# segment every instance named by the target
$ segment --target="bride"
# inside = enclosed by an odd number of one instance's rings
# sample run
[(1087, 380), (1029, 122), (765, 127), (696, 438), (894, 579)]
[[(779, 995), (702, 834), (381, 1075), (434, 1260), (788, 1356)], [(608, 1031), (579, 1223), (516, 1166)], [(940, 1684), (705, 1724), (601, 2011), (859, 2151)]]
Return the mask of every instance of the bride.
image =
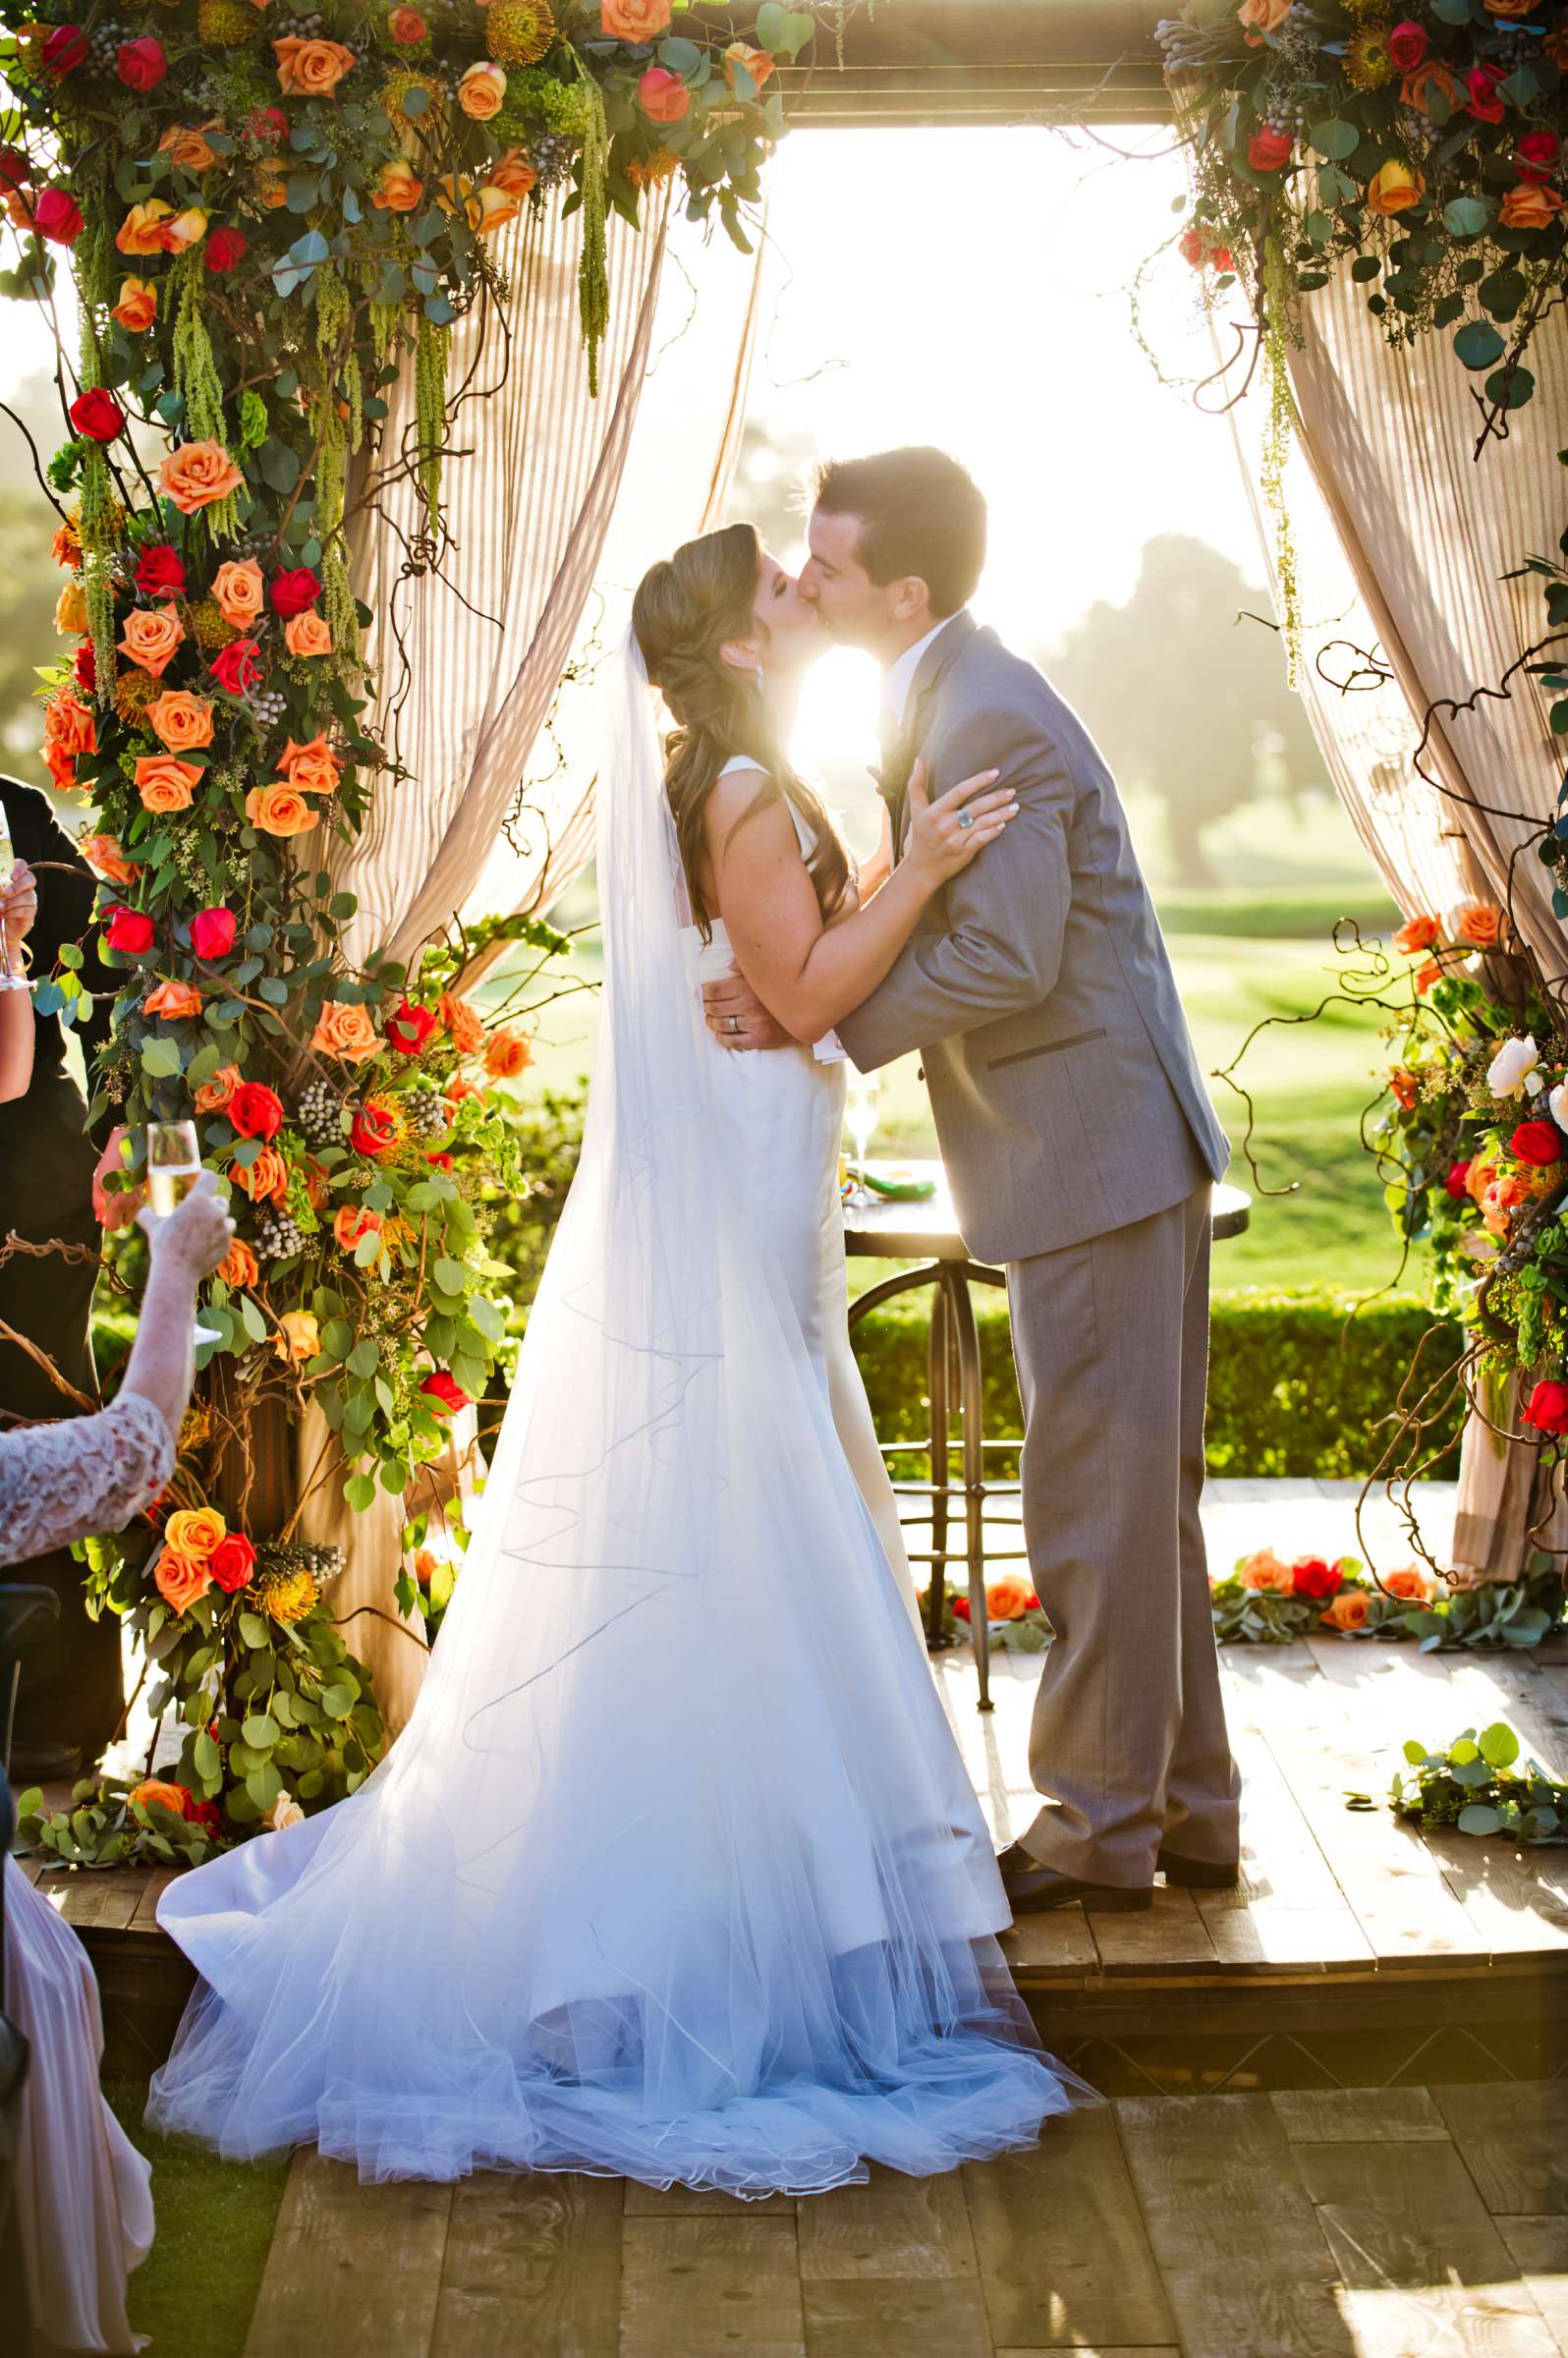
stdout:
[[(469, 1556), (412, 1720), (384, 1762), (351, 1800), (211, 1862), (166, 1889), (158, 1916), (202, 1976), (147, 2114), (237, 2159), (310, 2140), (371, 2178), (450, 2179), (477, 2167), (580, 2170), (762, 2198), (865, 2180), (870, 2160), (919, 2175), (1034, 2142), (1043, 2120), (1093, 2093), (1042, 2050), (993, 1937), (1010, 1920), (988, 1834), (928, 1672), (889, 1490), (847, 1338), (836, 1167), (844, 1072), (826, 1036), (887, 971), (933, 892), (1008, 822), (1010, 799), (975, 778), (928, 805), (917, 778), (910, 854), (857, 882), (841, 842), (781, 751), (795, 695), (820, 637), (791, 579), (743, 525), (690, 542), (643, 581), (620, 675), (606, 691), (598, 816), (606, 988), (582, 1161), (535, 1303)], [(764, 1054), (729, 1054), (703, 1026), (700, 980), (733, 959), (800, 1045)], [(661, 759), (651, 680), (678, 725)]]

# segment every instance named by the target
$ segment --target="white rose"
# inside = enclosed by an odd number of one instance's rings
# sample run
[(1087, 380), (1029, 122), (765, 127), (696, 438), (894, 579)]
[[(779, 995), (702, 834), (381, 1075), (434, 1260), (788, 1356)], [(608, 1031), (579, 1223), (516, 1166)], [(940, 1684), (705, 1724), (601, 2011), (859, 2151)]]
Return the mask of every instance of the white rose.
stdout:
[(259, 1822), (264, 1830), (282, 1830), (295, 1825), (304, 1823), (305, 1811), (285, 1787)]
[(1548, 1108), (1553, 1120), (1561, 1130), (1568, 1134), (1568, 1082), (1559, 1085), (1550, 1092), (1547, 1100)]
[[(1540, 1060), (1540, 1053), (1533, 1036), (1507, 1040), (1497, 1050), (1487, 1070), (1487, 1086), (1494, 1097), (1512, 1095), (1528, 1086)], [(1538, 1076), (1534, 1085), (1538, 1090), (1541, 1085)]]

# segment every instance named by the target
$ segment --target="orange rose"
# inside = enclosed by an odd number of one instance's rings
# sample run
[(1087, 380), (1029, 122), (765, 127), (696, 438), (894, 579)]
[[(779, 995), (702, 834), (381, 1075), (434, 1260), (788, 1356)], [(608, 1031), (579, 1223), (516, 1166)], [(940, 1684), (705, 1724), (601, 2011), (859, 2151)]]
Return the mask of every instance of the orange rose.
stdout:
[(209, 224), (209, 214), (203, 207), (192, 206), (183, 209), (163, 224), (163, 245), (166, 252), (179, 253), (196, 246), (205, 237)]
[(515, 1027), (503, 1027), (490, 1035), (485, 1047), (484, 1065), (487, 1075), (493, 1079), (509, 1079), (518, 1077), (531, 1066), (533, 1060), (532, 1045), (526, 1035)]
[(1496, 1178), (1497, 1164), (1477, 1158), (1470, 1162), (1465, 1182), (1466, 1190), (1474, 1202), (1480, 1205), (1487, 1189)]
[(483, 60), (471, 65), (463, 75), (458, 85), (457, 95), (460, 108), (472, 119), (478, 122), (490, 122), (498, 112), (505, 97), (507, 79), (505, 70), (493, 61)]
[(1400, 100), (1430, 120), (1429, 93), (1435, 88), (1446, 100), (1450, 117), (1460, 109), (1461, 93), (1456, 78), (1448, 67), (1438, 60), (1428, 60), (1403, 77), (1400, 89)]
[(339, 84), (358, 62), (355, 51), (334, 40), (291, 35), (273, 40), (272, 45), (277, 63), (277, 79), (282, 94), (308, 97), (333, 97)]
[(84, 636), (89, 629), (84, 590), (79, 582), (73, 580), (62, 589), (57, 599), (54, 617), (54, 628), (63, 635)]
[(380, 1053), (382, 1043), (374, 1029), (369, 1011), (363, 1003), (329, 1000), (323, 1003), (309, 1045), (316, 1052), (350, 1063), (359, 1064)]
[(521, 150), (511, 147), (489, 171), (487, 184), (518, 199), (528, 196), (535, 184), (536, 174)]
[(156, 607), (131, 610), (127, 614), (119, 650), (132, 663), (154, 678), (160, 677), (186, 635), (176, 607), (170, 602)]
[(320, 814), (303, 795), (284, 781), (251, 789), (246, 798), (245, 813), (251, 824), (262, 832), (285, 838), (300, 834), (318, 825)]
[(225, 620), (238, 628), (253, 622), (262, 614), (264, 604), (264, 582), (259, 565), (252, 559), (227, 561), (220, 566), (212, 583), (212, 593)]
[(323, 617), (311, 609), (289, 619), (284, 628), (285, 645), (289, 653), (299, 658), (317, 657), (330, 653), (332, 646), (330, 627)]
[(381, 1215), (362, 1206), (343, 1206), (335, 1214), (333, 1225), (334, 1239), (344, 1252), (352, 1252), (364, 1236), (379, 1234), (383, 1225)]
[(487, 236), (517, 216), (521, 209), (521, 202), (493, 186), (485, 185), (464, 199), (465, 216), (471, 230), (480, 236)]
[(146, 719), (162, 743), (173, 752), (207, 747), (212, 741), (212, 703), (186, 690), (171, 690), (163, 693), (146, 707)]
[(1418, 995), (1425, 995), (1443, 976), (1443, 969), (1438, 961), (1427, 961), (1417, 972), (1414, 978), (1414, 984)]
[(447, 1033), (454, 1048), (461, 1055), (472, 1055), (484, 1045), (485, 1034), (483, 1023), (477, 1011), (468, 1001), (450, 993), (442, 993), (438, 1009), (440, 1023)]
[(118, 300), (109, 314), (131, 333), (142, 333), (153, 324), (157, 309), (157, 291), (154, 282), (128, 275), (121, 283)]
[(410, 6), (397, 6), (390, 11), (387, 21), (387, 29), (394, 40), (403, 45), (415, 44), (424, 38), (427, 29), (425, 22), (418, 10)]
[(133, 884), (140, 872), (140, 867), (126, 859), (122, 848), (115, 836), (100, 833), (88, 835), (81, 839), (78, 848), (83, 858), (100, 879), (121, 887)]
[(67, 685), (51, 698), (45, 708), (44, 727), (46, 740), (72, 757), (97, 750), (95, 722), (89, 711)]
[(1561, 73), (1568, 74), (1568, 12), (1559, 17), (1555, 26), (1544, 37), (1542, 45), (1545, 54)]
[(1401, 1107), (1406, 1110), (1413, 1109), (1419, 1098), (1419, 1083), (1416, 1076), (1405, 1067), (1394, 1068), (1389, 1079), (1390, 1091)]
[(46, 741), (42, 749), (42, 758), (50, 773), (57, 791), (63, 794), (78, 790), (74, 757), (57, 744)]
[(192, 1559), (165, 1545), (158, 1557), (153, 1576), (156, 1588), (174, 1614), (182, 1614), (212, 1586), (211, 1576), (205, 1561)]
[(288, 1192), (288, 1170), (282, 1155), (272, 1146), (264, 1146), (248, 1166), (236, 1162), (230, 1167), (229, 1178), (254, 1203), (269, 1200), (280, 1207), (286, 1203)]
[(1021, 1618), (1029, 1608), (1030, 1584), (1015, 1574), (1005, 1574), (995, 1581), (987, 1584), (985, 1592), (987, 1617), (992, 1620), (1006, 1621)]
[[(775, 59), (767, 49), (751, 47), (739, 40), (728, 45), (724, 53), (726, 82), (734, 88), (737, 68), (745, 70), (758, 90), (775, 71)], [(1282, 14), (1287, 13), (1292, 0), (1248, 0), (1248, 5), (1263, 4), (1280, 7)]]
[(1532, 183), (1520, 183), (1507, 192), (1502, 200), (1498, 215), (1499, 225), (1516, 229), (1537, 230), (1548, 228), (1563, 205), (1563, 198), (1558, 192), (1545, 186)]
[(183, 515), (190, 515), (229, 497), (243, 486), (243, 475), (221, 443), (209, 439), (183, 444), (162, 461), (159, 472), (161, 485)]
[(1439, 929), (1437, 918), (1428, 915), (1419, 915), (1408, 920), (1399, 927), (1394, 936), (1394, 947), (1400, 954), (1411, 955), (1429, 949), (1437, 940)]
[(170, 1516), (165, 1526), (165, 1541), (177, 1553), (196, 1559), (203, 1559), (211, 1554), (228, 1534), (224, 1516), (213, 1507), (179, 1510)]
[(164, 200), (150, 198), (133, 205), (116, 234), (115, 243), (118, 250), (128, 255), (152, 255), (165, 252), (163, 226), (173, 215), (173, 207)]
[(1419, 169), (1398, 158), (1390, 158), (1382, 164), (1369, 185), (1367, 199), (1369, 209), (1379, 216), (1390, 217), (1419, 205), (1425, 195), (1426, 181)]
[(199, 767), (167, 755), (138, 758), (135, 772), (135, 782), (143, 808), (152, 813), (167, 813), (191, 808), (196, 787), (203, 775)]
[(601, 0), (601, 29), (606, 36), (638, 43), (650, 41), (667, 28), (671, 21), (670, 0)]
[(146, 1807), (156, 1804), (166, 1808), (177, 1818), (183, 1818), (188, 1797), (186, 1789), (170, 1781), (147, 1776), (132, 1788), (127, 1797), (128, 1805)]
[(73, 570), (78, 569), (82, 562), (82, 550), (79, 528), (74, 518), (66, 518), (56, 527), (51, 543), (51, 556), (57, 565)]
[(1262, 34), (1275, 32), (1289, 12), (1291, 0), (1244, 0), (1238, 11), (1238, 22), (1247, 28), (1245, 37), (1250, 45), (1260, 46)]
[(1474, 947), (1488, 948), (1496, 946), (1503, 934), (1503, 914), (1496, 906), (1479, 902), (1470, 902), (1459, 911), (1456, 929), (1460, 940)]
[(1322, 1625), (1344, 1632), (1358, 1630), (1366, 1626), (1369, 1616), (1369, 1600), (1366, 1593), (1356, 1590), (1342, 1590), (1318, 1618)]
[(1540, 0), (1484, 0), (1484, 4), (1489, 14), (1509, 19), (1520, 19), (1532, 14)]
[(195, 1105), (198, 1112), (222, 1110), (229, 1103), (241, 1082), (240, 1068), (235, 1063), (220, 1067), (209, 1080), (198, 1086), (195, 1094)]
[(189, 172), (200, 172), (210, 168), (217, 162), (216, 154), (202, 135), (205, 130), (220, 128), (222, 119), (215, 117), (199, 129), (172, 126), (165, 131), (158, 143), (158, 151), (170, 153), (176, 165)]
[(1413, 1565), (1389, 1571), (1383, 1584), (1389, 1596), (1406, 1600), (1427, 1601), (1432, 1590), (1427, 1576), (1417, 1565)]
[(232, 1291), (243, 1291), (252, 1287), (258, 1282), (259, 1266), (254, 1251), (244, 1239), (236, 1237), (214, 1274)]
[(274, 1350), (280, 1359), (297, 1364), (315, 1357), (321, 1351), (317, 1319), (314, 1314), (296, 1311), (283, 1314), (279, 1321), (281, 1332), (274, 1337)]
[(333, 794), (337, 789), (342, 775), (342, 765), (323, 735), (319, 735), (305, 744), (297, 744), (291, 737), (278, 760), (278, 768), (289, 785), (298, 793)]
[(1294, 1589), (1294, 1574), (1291, 1568), (1270, 1549), (1264, 1548), (1256, 1552), (1241, 1565), (1237, 1576), (1244, 1588), (1257, 1592), (1276, 1592), (1289, 1595)]
[(409, 212), (417, 208), (422, 196), (423, 184), (407, 162), (400, 159), (384, 162), (380, 167), (372, 199), (374, 206), (400, 213)]
[(142, 1002), (142, 1012), (147, 1015), (159, 1015), (170, 1021), (199, 1017), (202, 1005), (201, 993), (198, 988), (185, 982), (170, 980), (158, 985)]

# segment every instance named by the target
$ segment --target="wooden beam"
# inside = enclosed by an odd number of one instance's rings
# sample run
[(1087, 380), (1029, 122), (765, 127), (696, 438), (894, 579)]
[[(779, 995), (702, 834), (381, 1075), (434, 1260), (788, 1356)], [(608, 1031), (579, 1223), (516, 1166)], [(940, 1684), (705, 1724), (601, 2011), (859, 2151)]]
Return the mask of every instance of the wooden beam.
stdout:
[[(907, 126), (994, 127), (1081, 120), (1139, 122), (1170, 119), (1154, 27), (1168, 10), (1149, 0), (850, 0), (839, 35), (829, 15), (801, 65), (780, 71), (780, 84), (791, 125), (803, 128), (866, 128)], [(734, 9), (694, 9), (695, 16), (744, 34), (756, 7), (748, 0)]]

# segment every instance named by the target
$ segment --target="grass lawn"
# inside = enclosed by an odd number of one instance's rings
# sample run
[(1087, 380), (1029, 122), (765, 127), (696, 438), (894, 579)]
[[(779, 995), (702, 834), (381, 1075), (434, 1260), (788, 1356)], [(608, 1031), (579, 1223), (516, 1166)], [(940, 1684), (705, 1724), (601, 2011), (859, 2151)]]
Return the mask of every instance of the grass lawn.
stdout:
[(134, 2330), (151, 2338), (153, 2358), (242, 2358), (287, 2172), (287, 2162), (252, 2166), (224, 2162), (203, 2150), (154, 2137), (141, 2124), (146, 2083), (129, 2078), (106, 2081), (104, 2091), (132, 2141), (152, 2160), (156, 2235), (151, 2253), (130, 2281), (129, 2315)]

